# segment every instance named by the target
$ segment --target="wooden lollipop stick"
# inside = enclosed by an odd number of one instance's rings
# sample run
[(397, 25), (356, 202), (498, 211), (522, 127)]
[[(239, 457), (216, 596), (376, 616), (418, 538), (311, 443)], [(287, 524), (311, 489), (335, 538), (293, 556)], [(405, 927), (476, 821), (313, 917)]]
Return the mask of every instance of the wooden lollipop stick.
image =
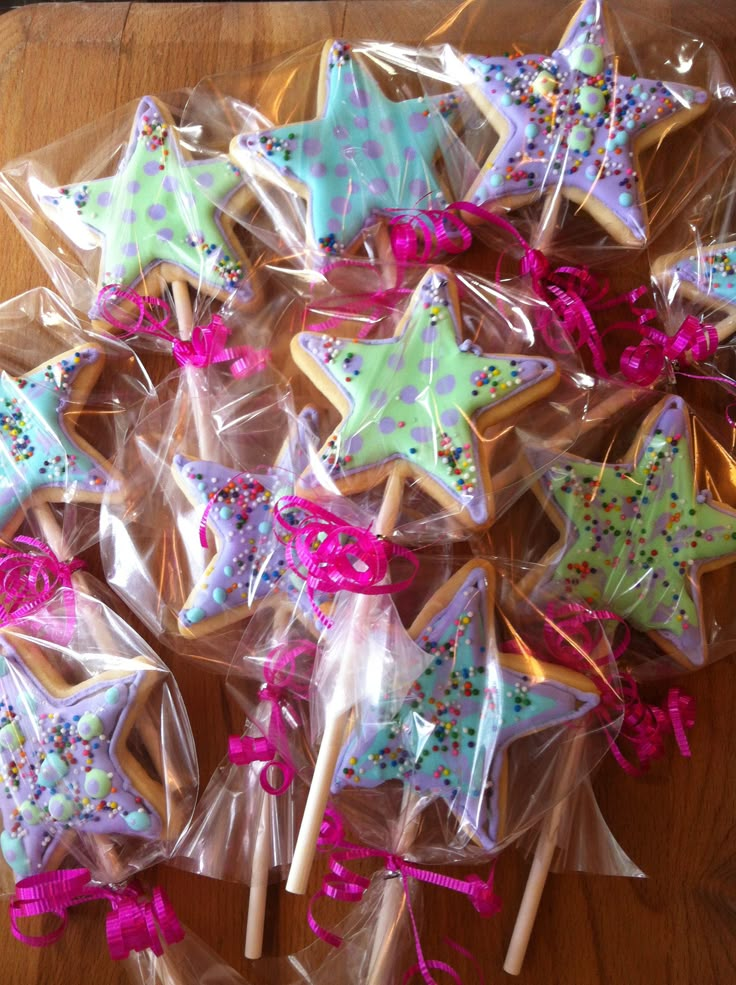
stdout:
[[(306, 892), (320, 829), (328, 799), (334, 773), (345, 738), (352, 711), (348, 708), (327, 719), (318, 755), (286, 885), (287, 892), (302, 895)], [(346, 644), (346, 653), (340, 664), (337, 688), (338, 693), (344, 690), (351, 672), (350, 662), (360, 650), (360, 635), (364, 633), (371, 606), (371, 596), (360, 596), (356, 602), (352, 625), (352, 632)], [(389, 537), (393, 533), (400, 507), (403, 479), (393, 472), (387, 482), (381, 507), (373, 529), (375, 535)]]
[(532, 238), (532, 245), (534, 249), (544, 252), (548, 250), (555, 236), (558, 226), (558, 221), (562, 203), (562, 196), (559, 188), (555, 186), (546, 196), (542, 213), (538, 228)]

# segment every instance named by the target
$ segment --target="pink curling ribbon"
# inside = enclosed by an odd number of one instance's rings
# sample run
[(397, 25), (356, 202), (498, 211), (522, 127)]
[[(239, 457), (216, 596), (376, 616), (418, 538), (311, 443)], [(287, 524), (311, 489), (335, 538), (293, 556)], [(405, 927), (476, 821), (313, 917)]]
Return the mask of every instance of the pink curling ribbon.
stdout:
[[(276, 796), (284, 794), (298, 772), (288, 753), (288, 732), (287, 717), (292, 696), (306, 701), (308, 694), (308, 682), (298, 679), (292, 670), (298, 658), (307, 655), (313, 660), (317, 649), (311, 641), (303, 640), (295, 643), (288, 642), (280, 644), (270, 651), (264, 666), (264, 684), (259, 691), (259, 700), (270, 702), (269, 720), (264, 735), (256, 737), (241, 737), (233, 736), (229, 738), (228, 757), (235, 765), (247, 765), (256, 762), (264, 763), (259, 779), (260, 785), (266, 793)], [(272, 766), (281, 773), (281, 782), (275, 787), (269, 777)]]
[(418, 961), (405, 975), (405, 983), (419, 971), (426, 985), (437, 985), (430, 970), (440, 970), (448, 974), (457, 985), (462, 985), (460, 977), (450, 964), (437, 961), (427, 961), (423, 953), (418, 927), (409, 892), (408, 879), (412, 879), (451, 890), (467, 896), (478, 913), (484, 917), (491, 917), (500, 911), (501, 903), (493, 888), (493, 866), (486, 881), (475, 875), (462, 880), (421, 868), (405, 861), (402, 857), (389, 852), (358, 845), (345, 839), (343, 820), (334, 808), (328, 807), (325, 813), (318, 841), (318, 848), (329, 853), (328, 873), (324, 876), (322, 886), (310, 899), (307, 917), (308, 923), (314, 934), (336, 948), (342, 944), (342, 938), (321, 926), (313, 915), (312, 908), (318, 900), (328, 898), (343, 902), (360, 902), (371, 880), (353, 870), (349, 863), (369, 859), (379, 860), (390, 875), (401, 878)]
[[(134, 291), (115, 284), (103, 287), (98, 295), (94, 314), (126, 333), (126, 338), (138, 334), (147, 334), (170, 343), (174, 358), (180, 366), (188, 365), (200, 368), (229, 361), (231, 374), (237, 378), (244, 378), (264, 369), (270, 359), (270, 352), (267, 348), (258, 350), (246, 345), (227, 348), (225, 344), (231, 331), (217, 314), (206, 326), (193, 326), (191, 339), (183, 340), (170, 333), (166, 327), (171, 316), (171, 309), (163, 299), (139, 295)], [(114, 307), (125, 300), (137, 309), (138, 315), (134, 323), (120, 321), (114, 313)]]
[[(414, 552), (372, 533), (369, 529), (352, 526), (335, 514), (301, 497), (287, 496), (279, 499), (274, 506), (274, 517), (287, 533), (282, 539), (285, 549), (287, 566), (305, 581), (310, 604), (318, 620), (327, 628), (332, 628), (333, 622), (320, 608), (315, 598), (315, 592), (335, 593), (342, 590), (364, 595), (383, 595), (401, 591), (410, 585), (418, 569), (419, 561)], [(398, 557), (406, 559), (412, 567), (410, 575), (400, 581), (384, 583), (391, 560)], [(293, 510), (305, 514), (300, 522), (293, 522)]]
[[(362, 319), (367, 323), (357, 332), (357, 338), (365, 338), (380, 319), (393, 310), (394, 306), (412, 293), (410, 289), (401, 286), (401, 274), (397, 271), (397, 282), (394, 286), (373, 291), (342, 295), (336, 299), (329, 298), (319, 302), (315, 301), (309, 306), (309, 310), (335, 311), (328, 318), (315, 324), (303, 326), (307, 332), (328, 332), (347, 320)], [(335, 262), (326, 267), (323, 272), (326, 278), (334, 271), (344, 269), (356, 269), (367, 274), (374, 272), (374, 267), (368, 262), (347, 258)]]
[(85, 566), (83, 561), (76, 559), (66, 562), (59, 560), (49, 546), (36, 538), (18, 536), (14, 542), (30, 546), (34, 551), (20, 551), (0, 544), (0, 626), (5, 626), (18, 621), (47, 606), (58, 592), (62, 592), (65, 607), (68, 612), (62, 637), (68, 640), (74, 632), (74, 590), (72, 584), (72, 574)]
[(626, 378), (640, 386), (648, 386), (659, 378), (668, 363), (697, 362), (708, 358), (716, 351), (719, 341), (716, 329), (712, 325), (702, 324), (694, 315), (688, 315), (675, 335), (670, 336), (650, 325), (641, 328), (642, 339), (637, 345), (626, 348), (621, 358), (621, 369)]
[[(139, 886), (133, 883), (121, 888), (113, 888), (92, 884), (89, 870), (82, 868), (39, 874), (19, 881), (9, 907), (11, 930), (16, 939), (30, 947), (44, 947), (54, 944), (62, 937), (68, 922), (68, 909), (88, 901), (106, 899), (110, 904), (111, 910), (106, 919), (106, 932), (111, 958), (122, 961), (132, 951), (139, 952), (149, 949), (157, 956), (163, 955), (162, 939), (167, 945), (183, 940), (184, 932), (164, 891), (157, 886), (152, 892), (150, 900), (145, 899)], [(55, 930), (40, 936), (28, 936), (18, 926), (19, 919), (38, 916), (54, 913), (61, 922)]]

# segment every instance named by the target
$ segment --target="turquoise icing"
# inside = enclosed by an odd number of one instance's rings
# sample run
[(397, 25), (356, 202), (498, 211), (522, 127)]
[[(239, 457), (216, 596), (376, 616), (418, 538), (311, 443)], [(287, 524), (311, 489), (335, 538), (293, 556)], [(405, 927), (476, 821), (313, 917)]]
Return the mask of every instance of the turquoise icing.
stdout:
[(7, 831), (0, 832), (0, 849), (6, 861), (13, 871), (18, 879), (26, 877), (31, 874), (31, 870), (29, 860), (24, 847), (22, 839), (16, 837), (12, 837)]

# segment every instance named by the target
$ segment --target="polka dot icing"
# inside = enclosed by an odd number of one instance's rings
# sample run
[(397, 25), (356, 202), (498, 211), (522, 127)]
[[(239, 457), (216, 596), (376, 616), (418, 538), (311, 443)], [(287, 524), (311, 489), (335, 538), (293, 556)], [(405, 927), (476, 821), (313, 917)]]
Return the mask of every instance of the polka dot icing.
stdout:
[(101, 245), (99, 277), (101, 284), (118, 283), (135, 288), (143, 282), (142, 293), (150, 293), (145, 276), (162, 264), (171, 264), (213, 294), (237, 292), (243, 302), (253, 297), (242, 252), (224, 222), (223, 208), (245, 187), (239, 172), (227, 159), (215, 157), (188, 160), (162, 107), (152, 97), (144, 97), (137, 108), (128, 144), (115, 175), (80, 184), (62, 187), (43, 199), (50, 217), (73, 239), (75, 229), (89, 230)]
[(301, 182), (308, 198), (308, 231), (313, 245), (328, 254), (336, 254), (351, 246), (376, 211), (389, 208), (442, 206), (443, 200), (434, 165), (443, 137), (442, 117), (453, 115), (457, 102), (455, 95), (397, 101), (388, 100), (348, 43), (337, 41), (326, 48), (323, 64), (325, 98), (316, 120), (241, 135), (232, 144), (232, 154), (245, 169), (255, 164)]
[(503, 202), (511, 207), (542, 195), (550, 186), (559, 186), (563, 193), (589, 208), (599, 204), (619, 221), (619, 229), (612, 232), (619, 241), (637, 243), (647, 239), (647, 221), (637, 159), (637, 144), (646, 145), (650, 129), (668, 119), (673, 127), (686, 122), (706, 107), (709, 97), (706, 91), (685, 85), (623, 75), (610, 45), (601, 0), (585, 0), (572, 20), (560, 44), (550, 56), (536, 54), (501, 57), (465, 56), (476, 90), (500, 133), (500, 140), (468, 194), (477, 203)]
[[(427, 656), (426, 670), (411, 686), (396, 717), (376, 731), (353, 732), (341, 754), (333, 779), (333, 790), (374, 787), (390, 780), (399, 780), (421, 796), (444, 800), (462, 827), (469, 828), (485, 848), (491, 849), (497, 841), (501, 807), (497, 793), (508, 745), (524, 735), (571, 720), (593, 708), (598, 700), (597, 693), (581, 690), (555, 679), (556, 669), (536, 662), (534, 678), (520, 671), (520, 661), (497, 652), (491, 615), (492, 571), (484, 565), (473, 562), (459, 572), (448, 587), (449, 603), (429, 621), (420, 614), (411, 634)], [(371, 720), (382, 722), (387, 718), (377, 706)]]
[(70, 405), (82, 405), (92, 377), (96, 378), (102, 364), (100, 351), (93, 347), (84, 347), (61, 355), (17, 378), (0, 373), (0, 532), (11, 533), (22, 515), (20, 508), (40, 492), (51, 501), (61, 501), (78, 490), (79, 495), (100, 497), (119, 488), (119, 482), (114, 479), (102, 459), (79, 446), (74, 429), (66, 416)]
[[(52, 691), (35, 678), (23, 659), (4, 639), (0, 644), (8, 672), (0, 679), (0, 731), (11, 727), (24, 735), (25, 741), (14, 749), (0, 744), (0, 817), (3, 827), (0, 850), (18, 878), (44, 871), (53, 863), (61, 840), (75, 831), (103, 837), (129, 833), (134, 830), (158, 836), (162, 828), (159, 816), (132, 785), (117, 755), (118, 733), (127, 733), (125, 722), (144, 672), (133, 674), (114, 685), (124, 702), (111, 705), (106, 698), (111, 688), (109, 680), (94, 678), (70, 688), (59, 678)], [(135, 830), (126, 820), (131, 812), (146, 817)], [(93, 726), (91, 732), (81, 724)]]
[[(352, 341), (304, 332), (295, 339), (291, 349), (300, 366), (320, 385), (321, 381), (337, 388), (349, 411), (319, 453), (323, 467), (335, 482), (350, 481), (353, 492), (374, 485), (372, 470), (391, 461), (408, 461), (413, 471), (427, 482), (429, 488), (467, 512), (471, 524), (481, 525), (489, 520), (488, 483), (478, 439), (478, 422), (493, 409), (498, 417), (504, 417), (503, 403), (546, 381), (551, 387), (557, 369), (551, 360), (529, 357), (479, 354), (461, 345), (460, 315), (448, 285), (449, 271), (437, 267), (426, 274), (410, 301), (396, 335), (388, 340)], [(381, 392), (381, 408), (376, 408), (375, 394)], [(359, 374), (353, 371), (357, 358), (362, 361)]]
[(550, 554), (547, 579), (565, 597), (591, 608), (611, 610), (641, 631), (653, 634), (686, 663), (700, 666), (705, 660), (706, 642), (701, 611), (699, 572), (703, 565), (736, 558), (736, 514), (696, 488), (690, 426), (685, 405), (679, 398), (669, 398), (657, 406), (641, 430), (633, 460), (618, 464), (602, 464), (563, 455), (543, 477), (543, 484), (563, 524), (563, 538)]
[(730, 305), (736, 305), (736, 245), (727, 243), (715, 249), (705, 250), (701, 253), (682, 257), (673, 265), (672, 270), (681, 281), (696, 288), (701, 294), (711, 297), (714, 302), (725, 302)]

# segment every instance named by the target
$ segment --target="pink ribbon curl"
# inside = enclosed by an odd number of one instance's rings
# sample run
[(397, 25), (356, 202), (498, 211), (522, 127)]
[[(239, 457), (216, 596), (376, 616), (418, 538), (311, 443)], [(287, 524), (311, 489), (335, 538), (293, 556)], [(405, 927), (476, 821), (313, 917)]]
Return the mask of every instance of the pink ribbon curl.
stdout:
[[(318, 620), (328, 629), (335, 624), (322, 610), (315, 599), (315, 592), (335, 593), (342, 590), (364, 595), (383, 595), (401, 591), (410, 585), (418, 569), (419, 561), (413, 552), (364, 528), (352, 526), (335, 514), (316, 504), (297, 496), (285, 496), (274, 504), (274, 517), (287, 534), (281, 538), (285, 548), (286, 563), (294, 573), (305, 581), (309, 602)], [(404, 580), (385, 583), (391, 560), (401, 557), (410, 563), (412, 571)], [(303, 519), (297, 522), (293, 520), (295, 511), (303, 514)]]
[[(145, 899), (139, 886), (135, 883), (120, 888), (92, 885), (89, 870), (81, 868), (38, 874), (19, 881), (9, 907), (11, 930), (16, 939), (30, 947), (44, 947), (54, 944), (62, 937), (68, 922), (68, 910), (72, 907), (89, 901), (106, 899), (112, 907), (106, 918), (106, 934), (111, 957), (115, 960), (123, 960), (132, 951), (139, 952), (150, 949), (157, 957), (163, 954), (163, 943), (172, 944), (183, 940), (184, 932), (164, 891), (159, 887), (154, 888), (149, 899)], [(18, 920), (48, 914), (56, 915), (61, 921), (56, 929), (43, 935), (30, 936), (22, 932), (18, 925)]]
[(637, 345), (627, 347), (621, 357), (621, 369), (626, 378), (640, 386), (647, 386), (656, 381), (662, 374), (668, 362), (674, 363), (703, 361), (715, 353), (719, 343), (718, 335), (715, 327), (701, 323), (694, 315), (688, 315), (674, 335), (670, 336), (651, 325), (643, 326), (640, 331), (643, 337)]
[[(290, 703), (294, 696), (305, 701), (308, 697), (308, 682), (298, 679), (293, 671), (296, 660), (306, 655), (313, 659), (316, 653), (316, 645), (310, 641), (303, 640), (280, 644), (271, 650), (264, 666), (264, 683), (259, 692), (259, 700), (270, 703), (269, 719), (264, 734), (260, 736), (230, 736), (228, 746), (228, 756), (231, 762), (237, 765), (249, 765), (257, 762), (264, 763), (259, 779), (262, 789), (270, 795), (279, 796), (285, 793), (298, 771), (288, 752), (288, 717), (294, 718)], [(269, 777), (272, 767), (281, 773), (281, 782), (275, 786)]]
[[(126, 339), (140, 333), (163, 339), (171, 345), (172, 354), (179, 365), (200, 368), (229, 361), (231, 374), (237, 378), (244, 378), (264, 369), (270, 360), (270, 351), (245, 345), (225, 347), (230, 331), (218, 314), (206, 325), (193, 327), (191, 339), (185, 340), (170, 333), (166, 327), (171, 316), (171, 310), (167, 302), (160, 298), (140, 295), (117, 284), (104, 286), (99, 292), (94, 312), (114, 327), (125, 332)], [(114, 312), (114, 306), (126, 301), (137, 309), (138, 315), (134, 323), (119, 320)], [(156, 318), (155, 312), (161, 313)]]
[(14, 541), (31, 547), (34, 551), (22, 551), (0, 544), (0, 626), (5, 626), (18, 621), (47, 606), (59, 591), (62, 595), (67, 615), (62, 635), (67, 641), (73, 634), (75, 625), (74, 608), (75, 593), (72, 583), (72, 575), (86, 565), (79, 558), (61, 562), (47, 544), (35, 538), (19, 536)]
[[(416, 917), (412, 906), (408, 883), (409, 879), (441, 887), (465, 895), (482, 917), (491, 917), (500, 911), (501, 903), (493, 888), (493, 866), (486, 881), (474, 874), (464, 879), (458, 879), (413, 865), (394, 853), (358, 845), (346, 839), (342, 819), (337, 811), (329, 806), (325, 813), (318, 841), (318, 849), (330, 853), (328, 872), (324, 877), (322, 886), (310, 899), (307, 916), (308, 924), (317, 937), (335, 947), (342, 945), (342, 938), (322, 927), (313, 915), (312, 908), (320, 899), (327, 898), (343, 902), (360, 902), (372, 880), (352, 870), (350, 863), (367, 859), (376, 859), (382, 863), (389, 875), (401, 879), (417, 957), (417, 964), (408, 970), (402, 981), (406, 982), (419, 971), (426, 985), (438, 985), (431, 974), (431, 970), (440, 970), (448, 974), (457, 985), (462, 985), (460, 977), (451, 965), (436, 960), (428, 961), (423, 952)], [(456, 950), (468, 954), (457, 945)]]

